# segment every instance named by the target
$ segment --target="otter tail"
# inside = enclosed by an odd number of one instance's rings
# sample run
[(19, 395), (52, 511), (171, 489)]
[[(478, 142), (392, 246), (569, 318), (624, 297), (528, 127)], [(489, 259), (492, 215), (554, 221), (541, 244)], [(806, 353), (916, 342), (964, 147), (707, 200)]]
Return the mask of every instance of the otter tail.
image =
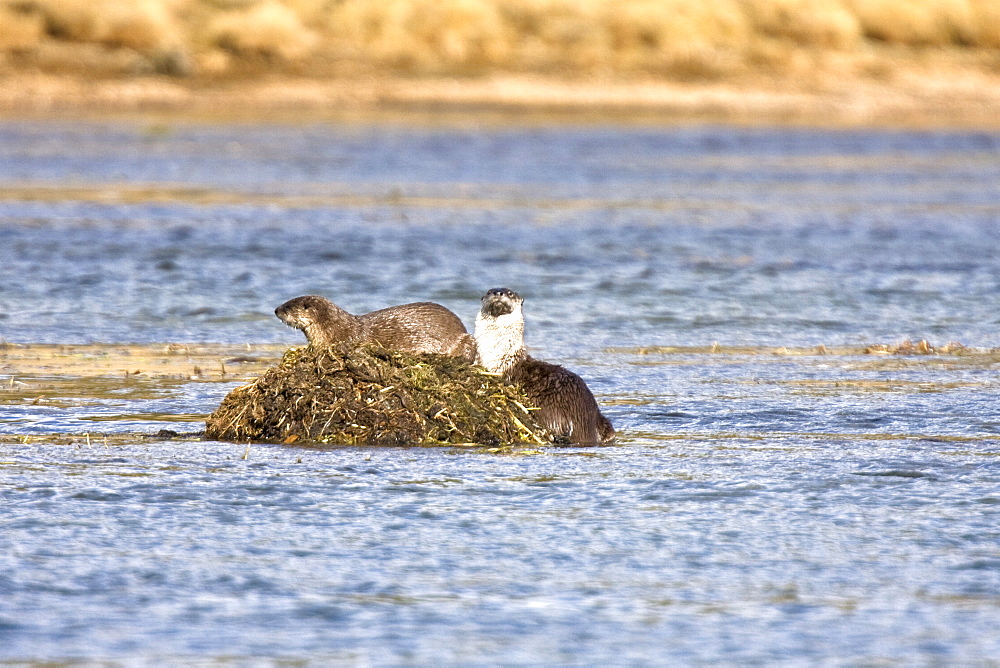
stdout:
[(600, 414), (598, 420), (597, 431), (601, 443), (608, 444), (613, 442), (616, 437), (616, 432), (611, 422), (602, 414)]

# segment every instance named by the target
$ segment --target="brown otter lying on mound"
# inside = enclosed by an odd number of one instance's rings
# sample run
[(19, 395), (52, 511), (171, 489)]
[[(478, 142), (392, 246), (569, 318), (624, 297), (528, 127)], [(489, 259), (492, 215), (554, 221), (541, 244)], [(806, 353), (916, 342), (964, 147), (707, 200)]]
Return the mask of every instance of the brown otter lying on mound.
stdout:
[(615, 439), (615, 431), (609, 420), (602, 414), (591, 391), (579, 376), (561, 366), (534, 359), (524, 350), (523, 329), (522, 297), (506, 288), (490, 289), (482, 298), (482, 307), (476, 319), (475, 336), (478, 353), (476, 362), (520, 386), (530, 401), (539, 409), (536, 417), (537, 421), (557, 435), (575, 443), (606, 443)]
[(276, 316), (286, 324), (304, 332), (311, 347), (326, 347), (341, 342), (358, 344), (377, 343), (386, 349), (412, 353), (437, 353), (461, 358), (471, 363), (476, 359), (475, 343), (456, 314), (439, 304), (428, 302), (420, 302), (394, 306), (357, 316), (350, 314), (322, 296), (308, 295), (294, 298), (275, 309)]

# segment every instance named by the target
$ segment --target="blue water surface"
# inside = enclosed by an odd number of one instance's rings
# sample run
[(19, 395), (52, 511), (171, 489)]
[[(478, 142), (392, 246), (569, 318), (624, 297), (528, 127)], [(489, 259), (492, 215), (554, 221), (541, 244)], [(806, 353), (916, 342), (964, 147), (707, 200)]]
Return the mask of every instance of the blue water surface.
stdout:
[[(621, 435), (612, 448), (550, 448), (513, 455), (464, 449), (251, 446), (154, 436), (161, 427), (196, 431), (188, 416), (210, 413), (234, 383), (174, 382), (149, 397), (52, 405), (0, 400), (0, 661), (37, 663), (182, 664), (730, 664), (993, 665), (1000, 662), (1000, 354), (1000, 315), (1000, 134), (975, 132), (584, 125), (428, 125), (399, 122), (305, 125), (0, 122), (0, 336), (8, 343), (289, 343), (303, 339), (272, 316), (274, 307), (297, 294), (318, 293), (357, 313), (407, 301), (438, 300), (472, 324), (483, 291), (507, 286), (523, 294), (531, 353), (568, 366), (585, 378)], [(964, 343), (972, 355), (864, 355), (863, 347), (906, 339)], [(19, 382), (18, 369), (0, 360), (0, 386)]]

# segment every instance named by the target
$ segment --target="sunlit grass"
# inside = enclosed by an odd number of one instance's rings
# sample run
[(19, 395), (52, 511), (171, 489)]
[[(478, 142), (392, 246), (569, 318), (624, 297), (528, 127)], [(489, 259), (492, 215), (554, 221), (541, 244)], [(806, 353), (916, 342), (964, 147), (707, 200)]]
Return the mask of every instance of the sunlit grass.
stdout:
[(140, 55), (138, 59), (118, 58), (121, 69), (213, 75), (278, 68), (304, 74), (386, 71), (413, 73), (468, 73), (492, 71), (579, 73), (640, 72), (704, 78), (762, 69), (780, 71), (815, 66), (817, 53), (853, 54), (867, 58), (873, 48), (992, 50), (1000, 48), (1000, 3), (992, 0), (628, 0), (237, 0), (0, 0), (0, 53), (11, 53), (37, 67), (87, 67), (90, 60), (67, 58), (58, 45), (97, 45), (108, 51), (125, 50)]

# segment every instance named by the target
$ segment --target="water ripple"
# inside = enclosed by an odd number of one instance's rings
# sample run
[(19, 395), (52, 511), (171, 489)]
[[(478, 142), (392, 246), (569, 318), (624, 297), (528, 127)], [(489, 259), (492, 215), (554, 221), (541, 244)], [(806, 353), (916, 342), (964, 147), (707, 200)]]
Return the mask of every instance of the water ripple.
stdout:
[[(990, 133), (692, 127), (612, 127), (225, 126), (185, 124), (151, 135), (140, 123), (0, 123), (0, 336), (9, 343), (302, 343), (302, 336), (273, 318), (273, 307), (295, 294), (324, 293), (355, 313), (423, 298), (442, 302), (471, 325), (484, 288), (506, 284), (525, 295), (530, 351), (580, 372), (621, 432), (616, 447), (494, 454), (458, 449), (245, 446), (169, 436), (194, 430), (237, 380), (176, 379), (128, 385), (118, 376), (85, 389), (24, 373), (0, 348), (0, 661), (38, 663), (597, 664), (989, 664), (999, 658), (1000, 451), (996, 410), (998, 325), (1000, 138)], [(864, 355), (865, 346), (908, 339), (966, 343), (964, 355)]]

